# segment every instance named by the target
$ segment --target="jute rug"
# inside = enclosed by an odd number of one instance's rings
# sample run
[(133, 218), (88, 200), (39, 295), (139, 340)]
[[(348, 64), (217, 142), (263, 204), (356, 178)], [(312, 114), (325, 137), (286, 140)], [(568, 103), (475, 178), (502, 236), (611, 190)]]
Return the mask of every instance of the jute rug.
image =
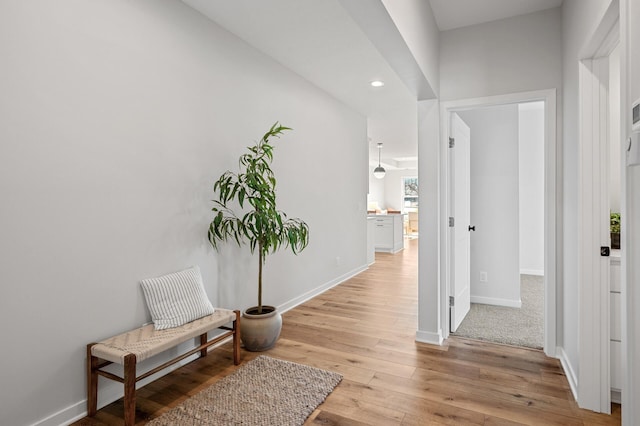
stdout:
[(270, 425), (302, 425), (307, 418), (325, 399), (343, 378), (340, 374), (291, 362), (279, 360), (262, 355), (247, 363), (230, 375), (224, 378), (147, 424), (152, 426), (171, 425)]
[(515, 308), (478, 304), (473, 303), (468, 314), (454, 334), (453, 335), (523, 347), (539, 349), (543, 348), (544, 306), (544, 291), (543, 276), (521, 275), (521, 298), (522, 304), (521, 308)]

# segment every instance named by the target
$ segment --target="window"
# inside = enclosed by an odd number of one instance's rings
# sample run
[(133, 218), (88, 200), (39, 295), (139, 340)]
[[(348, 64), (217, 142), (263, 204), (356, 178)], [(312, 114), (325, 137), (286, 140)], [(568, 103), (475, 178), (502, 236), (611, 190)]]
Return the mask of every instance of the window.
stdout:
[(405, 212), (413, 211), (417, 211), (418, 207), (418, 177), (403, 177), (403, 208)]

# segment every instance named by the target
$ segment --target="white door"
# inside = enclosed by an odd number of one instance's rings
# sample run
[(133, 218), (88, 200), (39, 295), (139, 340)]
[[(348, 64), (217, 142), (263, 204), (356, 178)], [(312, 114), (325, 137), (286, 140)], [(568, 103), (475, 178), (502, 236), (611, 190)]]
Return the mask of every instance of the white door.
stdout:
[(469, 230), (470, 222), (470, 129), (456, 113), (451, 113), (451, 130), (450, 134), (453, 139), (453, 145), (449, 150), (449, 157), (451, 174), (450, 217), (453, 217), (454, 225), (450, 230), (451, 234), (451, 281), (450, 296), (452, 296), (450, 312), (450, 331), (454, 333), (469, 311), (470, 307), (470, 234)]

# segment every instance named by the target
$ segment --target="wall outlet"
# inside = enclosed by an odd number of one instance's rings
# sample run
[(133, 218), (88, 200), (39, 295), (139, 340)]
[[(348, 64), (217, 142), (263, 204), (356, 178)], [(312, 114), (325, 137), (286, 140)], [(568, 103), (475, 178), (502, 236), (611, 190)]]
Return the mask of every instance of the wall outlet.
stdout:
[(481, 271), (480, 274), (480, 282), (488, 282), (488, 276), (486, 271)]

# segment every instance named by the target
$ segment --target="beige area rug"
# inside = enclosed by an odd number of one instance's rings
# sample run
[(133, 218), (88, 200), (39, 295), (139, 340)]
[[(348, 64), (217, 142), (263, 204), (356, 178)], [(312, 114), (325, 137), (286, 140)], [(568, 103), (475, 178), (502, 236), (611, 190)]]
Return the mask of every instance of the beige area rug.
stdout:
[(247, 363), (230, 375), (224, 378), (147, 424), (152, 426), (169, 425), (302, 425), (307, 418), (326, 398), (343, 378), (340, 374), (291, 362), (276, 359), (262, 355)]

